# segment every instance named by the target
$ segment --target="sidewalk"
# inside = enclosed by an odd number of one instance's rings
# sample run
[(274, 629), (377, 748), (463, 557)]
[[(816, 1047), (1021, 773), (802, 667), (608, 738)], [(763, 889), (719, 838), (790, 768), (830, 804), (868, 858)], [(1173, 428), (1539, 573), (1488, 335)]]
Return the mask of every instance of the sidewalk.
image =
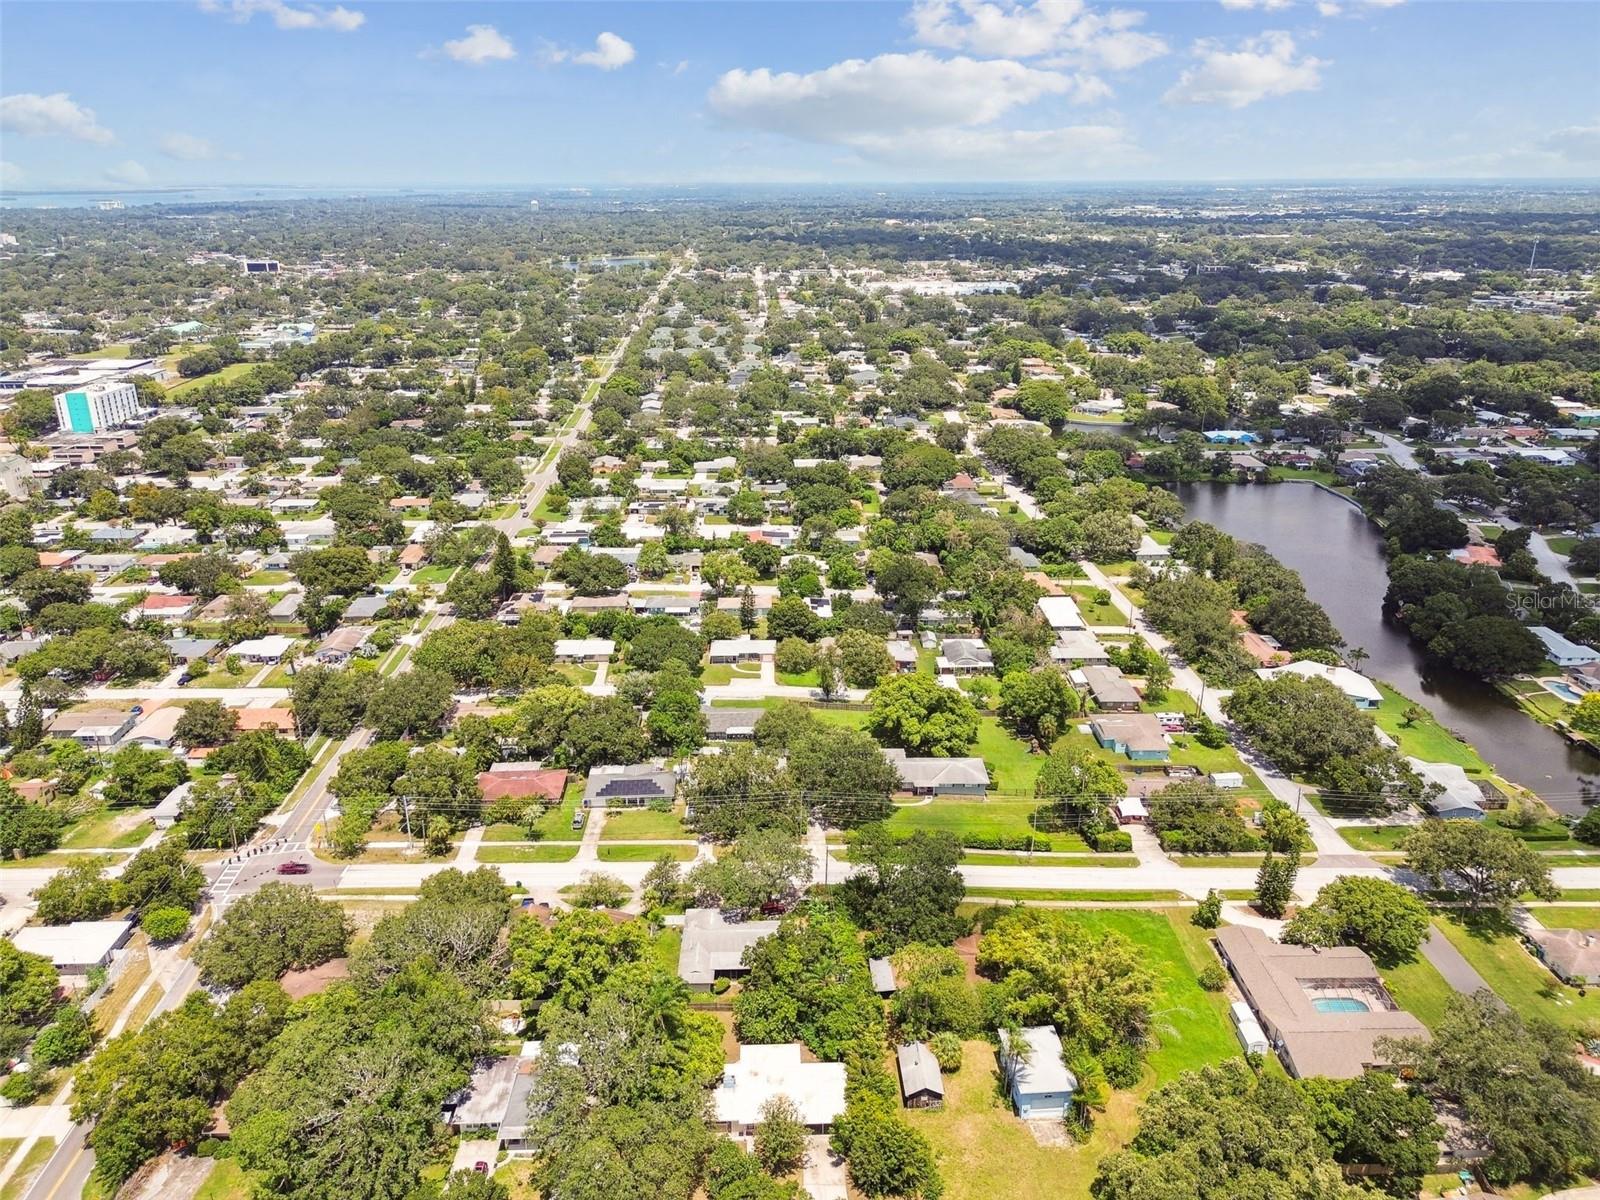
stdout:
[(1423, 955), (1434, 966), (1449, 985), (1458, 992), (1470, 996), (1481, 990), (1492, 991), (1487, 983), (1446, 937), (1435, 927), (1430, 926), (1429, 932), (1421, 947)]

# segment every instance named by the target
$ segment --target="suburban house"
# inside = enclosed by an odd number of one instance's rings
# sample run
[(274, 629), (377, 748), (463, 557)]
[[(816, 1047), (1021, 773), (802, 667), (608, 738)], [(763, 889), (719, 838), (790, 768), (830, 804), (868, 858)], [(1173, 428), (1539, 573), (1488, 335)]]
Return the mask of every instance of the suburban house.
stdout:
[(1589, 647), (1572, 641), (1556, 631), (1546, 626), (1530, 626), (1529, 631), (1543, 644), (1546, 657), (1558, 666), (1565, 668), (1580, 666), (1600, 661), (1600, 652)]
[(1043, 1025), (1021, 1029), (1021, 1039), (1027, 1048), (1021, 1052), (1013, 1052), (1010, 1032), (1003, 1029), (998, 1032), (1001, 1044), (1000, 1062), (1012, 1101), (1019, 1116), (1025, 1119), (1061, 1120), (1068, 1113), (1078, 1082), (1063, 1060), (1063, 1048), (1059, 1035), (1053, 1026)]
[(944, 1102), (944, 1089), (939, 1065), (927, 1044), (920, 1041), (898, 1047), (896, 1057), (902, 1092), (904, 1106), (908, 1108), (941, 1108)]
[(1579, 982), (1588, 983), (1600, 982), (1600, 930), (1554, 929), (1542, 929), (1524, 935), (1531, 951), (1562, 981), (1570, 984)]
[(805, 1062), (800, 1043), (768, 1045), (741, 1045), (738, 1061), (727, 1064), (722, 1081), (713, 1093), (714, 1121), (717, 1127), (735, 1136), (751, 1136), (762, 1119), (762, 1112), (768, 1101), (780, 1095), (787, 1096), (799, 1111), (801, 1123), (816, 1134), (828, 1132), (845, 1107), (846, 1067), (841, 1063)]
[(714, 639), (710, 644), (708, 655), (710, 663), (722, 663), (767, 662), (773, 659), (776, 649), (776, 640), (742, 637), (729, 639)]
[(133, 922), (128, 920), (75, 921), (63, 925), (24, 926), (10, 935), (10, 939), (18, 950), (48, 958), (55, 967), (64, 985), (75, 987), (86, 987), (89, 972), (94, 968), (108, 966), (117, 950), (126, 944), (134, 928)]
[(896, 671), (902, 673), (915, 671), (919, 658), (916, 647), (909, 642), (898, 638), (891, 638), (886, 641), (886, 648)]
[(126, 735), (125, 744), (147, 748), (166, 749), (171, 748), (176, 727), (185, 710), (183, 705), (167, 704), (146, 712)]
[(947, 638), (942, 642), (939, 655), (936, 660), (936, 668), (939, 674), (971, 675), (993, 671), (993, 657), (991, 652), (980, 639)]
[(1102, 712), (1136, 712), (1141, 704), (1140, 694), (1117, 669), (1107, 666), (1087, 665), (1081, 669), (1081, 676), (1097, 709)]
[(1359, 708), (1375, 709), (1382, 703), (1382, 694), (1373, 682), (1363, 675), (1346, 667), (1329, 665), (1305, 660), (1280, 666), (1257, 669), (1255, 673), (1260, 678), (1270, 680), (1286, 675), (1295, 675), (1304, 678), (1323, 678), (1330, 682)]
[(312, 655), (315, 662), (326, 665), (341, 665), (347, 662), (371, 636), (372, 630), (359, 626), (342, 626), (329, 633), (319, 645)]
[(1170, 551), (1168, 547), (1158, 542), (1148, 534), (1143, 534), (1134, 556), (1136, 563), (1151, 568), (1162, 568), (1170, 562)]
[(122, 709), (88, 708), (58, 713), (49, 723), (48, 732), (53, 737), (69, 738), (87, 747), (104, 749), (113, 746), (133, 728), (138, 714)]
[(1429, 1037), (1425, 1025), (1395, 1004), (1370, 958), (1361, 949), (1345, 946), (1317, 949), (1279, 944), (1255, 927), (1235, 925), (1219, 929), (1216, 942), (1220, 954), (1288, 1072), (1296, 1078), (1315, 1076), (1344, 1079), (1359, 1077), (1367, 1068), (1386, 1065), (1374, 1044), (1384, 1037)]
[(1060, 633), (1057, 640), (1050, 648), (1050, 658), (1057, 664), (1104, 666), (1110, 664), (1109, 652), (1094, 634), (1086, 630), (1068, 630)]
[(558, 662), (608, 662), (616, 648), (613, 640), (601, 638), (565, 638), (554, 641), (554, 659)]
[(780, 923), (774, 920), (728, 923), (718, 908), (690, 908), (685, 913), (678, 967), (679, 977), (693, 990), (710, 991), (718, 977), (731, 977), (744, 974), (743, 954), (748, 947), (777, 932)]
[(500, 1129), (510, 1107), (520, 1064), (517, 1057), (503, 1056), (484, 1060), (475, 1064), (467, 1086), (445, 1098), (441, 1110), (441, 1121), (453, 1132), (459, 1134), (474, 1130)]
[(1035, 604), (1050, 627), (1058, 633), (1066, 631), (1082, 631), (1087, 629), (1087, 625), (1074, 598), (1066, 595), (1048, 595), (1040, 598)]
[(172, 789), (155, 807), (149, 810), (150, 819), (158, 830), (170, 829), (182, 817), (182, 806), (193, 790), (193, 780), (186, 780)]
[(585, 808), (628, 807), (641, 807), (654, 802), (672, 802), (676, 793), (677, 777), (672, 771), (647, 764), (626, 765), (603, 765), (592, 768), (588, 775), (583, 800)]
[(282, 635), (270, 635), (268, 636), (239, 642), (229, 649), (228, 654), (249, 663), (266, 664), (278, 664), (294, 645), (295, 639)]
[(480, 773), (476, 778), (486, 803), (504, 799), (523, 799), (550, 804), (559, 803), (564, 793), (569, 773), (566, 769), (539, 768), (525, 762), (502, 762), (492, 764), (488, 770)]
[(707, 721), (707, 737), (711, 740), (748, 740), (753, 738), (756, 724), (768, 710), (759, 708), (742, 708), (712, 707), (703, 711)]
[(892, 748), (884, 750), (884, 756), (899, 771), (904, 790), (918, 796), (963, 795), (982, 797), (987, 793), (989, 783), (987, 766), (981, 757), (908, 757), (903, 749)]
[(1408, 756), (1405, 762), (1437, 793), (1425, 797), (1423, 803), (1431, 815), (1445, 820), (1484, 820), (1486, 815), (1482, 804), (1482, 792), (1461, 766), (1451, 763), (1426, 761)]
[(1095, 716), (1090, 723), (1090, 729), (1097, 742), (1102, 748), (1126, 755), (1130, 760), (1159, 762), (1169, 760), (1170, 752), (1168, 738), (1159, 721), (1152, 714), (1134, 713), (1106, 713)]
[(889, 996), (899, 990), (891, 961), (885, 957), (875, 957), (868, 960), (869, 974), (874, 992), (883, 997)]

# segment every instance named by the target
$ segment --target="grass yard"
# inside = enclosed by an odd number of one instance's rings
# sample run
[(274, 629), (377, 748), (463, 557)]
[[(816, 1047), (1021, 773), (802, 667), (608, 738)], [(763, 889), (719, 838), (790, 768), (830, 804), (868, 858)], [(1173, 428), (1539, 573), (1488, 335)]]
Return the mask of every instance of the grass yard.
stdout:
[(1135, 856), (1110, 854), (1104, 855), (1088, 854), (1069, 857), (1040, 857), (1022, 853), (967, 851), (962, 856), (962, 864), (977, 866), (1019, 866), (1075, 868), (1084, 867), (1134, 868), (1139, 864)]
[(180, 397), (201, 389), (210, 384), (227, 382), (248, 372), (260, 364), (252, 362), (241, 362), (228, 365), (215, 372), (185, 381), (167, 388), (167, 397), (172, 398)]
[[(1264, 858), (1264, 854), (1218, 854), (1170, 855), (1170, 860), (1181, 867), (1198, 868), (1219, 867), (1256, 868), (1260, 866)], [(1300, 863), (1302, 867), (1314, 865), (1316, 861), (1316, 855), (1308, 855), (1301, 858)]]
[[(1012, 799), (978, 800), (936, 798), (928, 804), (898, 806), (888, 823), (891, 831), (900, 836), (907, 836), (918, 830), (951, 832), (960, 840), (970, 838), (1039, 836), (1042, 842), (1046, 837), (1032, 827), (1030, 817), (1043, 805), (1039, 802)], [(1054, 835), (1048, 835), (1050, 849), (1058, 848)]]
[(248, 1200), (254, 1194), (255, 1176), (243, 1168), (233, 1159), (217, 1159), (213, 1169), (194, 1195), (194, 1200)]
[(214, 670), (206, 674), (189, 680), (181, 686), (188, 688), (234, 688), (247, 686), (261, 668), (255, 664), (244, 664), (244, 670), (236, 674), (223, 669)]
[(1145, 961), (1158, 976), (1157, 1046), (1149, 1056), (1145, 1078), (1137, 1089), (1115, 1093), (1087, 1143), (1063, 1147), (1040, 1147), (1013, 1113), (1001, 1090), (993, 1048), (985, 1041), (966, 1042), (962, 1070), (945, 1078), (946, 1104), (942, 1110), (907, 1110), (906, 1119), (927, 1135), (939, 1153), (948, 1200), (976, 1200), (996, 1195), (996, 1179), (1006, 1179), (1005, 1195), (1012, 1200), (1050, 1200), (1086, 1197), (1098, 1164), (1105, 1155), (1127, 1143), (1136, 1129), (1138, 1103), (1154, 1088), (1185, 1071), (1241, 1053), (1229, 1026), (1225, 996), (1202, 991), (1195, 973), (1214, 959), (1202, 932), (1189, 925), (1187, 913), (1098, 910), (1073, 914), (1087, 929), (1120, 931), (1145, 951)]
[(584, 663), (558, 663), (551, 668), (568, 680), (575, 686), (582, 688), (593, 684), (597, 676), (598, 671), (596, 666)]
[(445, 584), (458, 568), (449, 566), (430, 566), (421, 569), (414, 573), (412, 580), (413, 584), (420, 585)]
[(598, 856), (601, 862), (654, 862), (664, 854), (678, 862), (687, 862), (694, 859), (697, 849), (693, 846), (670, 844), (603, 844), (598, 847)]
[(1094, 598), (1103, 590), (1090, 586), (1074, 586), (1065, 588), (1065, 593), (1076, 600), (1081, 615), (1089, 626), (1127, 626), (1127, 618), (1108, 600), (1102, 603)]
[(621, 810), (609, 810), (601, 834), (601, 841), (670, 840), (689, 840), (694, 836), (684, 825), (678, 810), (664, 812), (648, 808)]
[(561, 863), (570, 861), (577, 855), (578, 847), (575, 843), (540, 845), (519, 845), (483, 844), (479, 846), (476, 855), (476, 862), (493, 864), (510, 863)]
[(775, 672), (775, 677), (778, 683), (785, 686), (812, 688), (820, 688), (820, 674), (813, 669), (802, 673), (793, 673)]
[(75, 823), (60, 843), (63, 849), (81, 849), (102, 848), (129, 849), (139, 846), (154, 830), (154, 824), (137, 809), (113, 809), (108, 807), (96, 810)]
[(1012, 900), (1020, 902), (1049, 901), (1070, 903), (1179, 901), (1185, 897), (1176, 890), (1052, 889), (969, 887), (965, 893), (969, 900)]
[(245, 578), (243, 583), (248, 586), (274, 586), (289, 583), (293, 578), (290, 572), (282, 570), (260, 570)]
[(1432, 964), (1419, 953), (1410, 961), (1391, 967), (1380, 969), (1385, 985), (1401, 1007), (1432, 1028), (1441, 1020), (1449, 1003), (1457, 994)]
[(1529, 909), (1530, 914), (1548, 929), (1567, 929), (1600, 930), (1600, 905), (1539, 905)]
[[(1493, 774), (1492, 769), (1470, 745), (1458, 738), (1438, 722), (1432, 713), (1386, 684), (1378, 683), (1383, 699), (1378, 709), (1374, 710), (1375, 724), (1398, 742), (1403, 754), (1426, 760), (1452, 763), (1462, 767), (1471, 774), (1487, 777)], [(1404, 713), (1409, 708), (1420, 709), (1426, 714), (1409, 725), (1404, 724)]]
[(1593, 991), (1586, 997), (1579, 998), (1577, 991), (1560, 984), (1552, 974), (1525, 950), (1508, 925), (1497, 921), (1483, 921), (1470, 926), (1454, 916), (1445, 915), (1436, 918), (1436, 924), (1499, 996), (1521, 1014), (1537, 1014), (1572, 1029), (1579, 1021), (1600, 1019), (1600, 993)]
[(532, 840), (548, 842), (571, 842), (581, 840), (583, 831), (572, 827), (573, 816), (581, 804), (585, 783), (582, 778), (570, 778), (561, 802), (548, 808), (528, 831), (519, 826), (514, 826), (522, 836), (519, 840), (526, 839), (531, 831), (535, 836)]

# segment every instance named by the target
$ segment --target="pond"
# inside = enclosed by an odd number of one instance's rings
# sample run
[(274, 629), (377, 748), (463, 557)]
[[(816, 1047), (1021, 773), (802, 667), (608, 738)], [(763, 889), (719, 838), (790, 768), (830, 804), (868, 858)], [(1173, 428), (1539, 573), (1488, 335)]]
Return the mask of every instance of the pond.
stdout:
[(1191, 518), (1207, 522), (1244, 541), (1260, 544), (1303, 577), (1308, 593), (1323, 606), (1349, 645), (1368, 651), (1361, 671), (1427, 706), (1445, 726), (1476, 747), (1504, 778), (1533, 790), (1559, 811), (1580, 814), (1600, 790), (1600, 759), (1567, 743), (1554, 731), (1529, 719), (1499, 692), (1483, 681), (1427, 663), (1402, 629), (1383, 620), (1382, 601), (1388, 585), (1382, 538), (1358, 507), (1338, 495), (1308, 484), (1244, 485), (1207, 483), (1182, 485), (1176, 490)]

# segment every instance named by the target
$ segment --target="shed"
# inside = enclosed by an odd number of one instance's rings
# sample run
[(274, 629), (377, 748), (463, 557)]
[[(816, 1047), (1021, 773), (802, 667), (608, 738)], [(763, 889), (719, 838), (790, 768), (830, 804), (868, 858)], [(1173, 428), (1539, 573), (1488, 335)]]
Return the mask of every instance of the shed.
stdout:
[(930, 1048), (924, 1042), (916, 1042), (897, 1048), (896, 1055), (904, 1105), (908, 1108), (940, 1108), (944, 1102), (944, 1088), (938, 1063)]
[(890, 996), (898, 989), (893, 968), (889, 959), (885, 957), (869, 958), (869, 972), (874, 991), (881, 996)]

